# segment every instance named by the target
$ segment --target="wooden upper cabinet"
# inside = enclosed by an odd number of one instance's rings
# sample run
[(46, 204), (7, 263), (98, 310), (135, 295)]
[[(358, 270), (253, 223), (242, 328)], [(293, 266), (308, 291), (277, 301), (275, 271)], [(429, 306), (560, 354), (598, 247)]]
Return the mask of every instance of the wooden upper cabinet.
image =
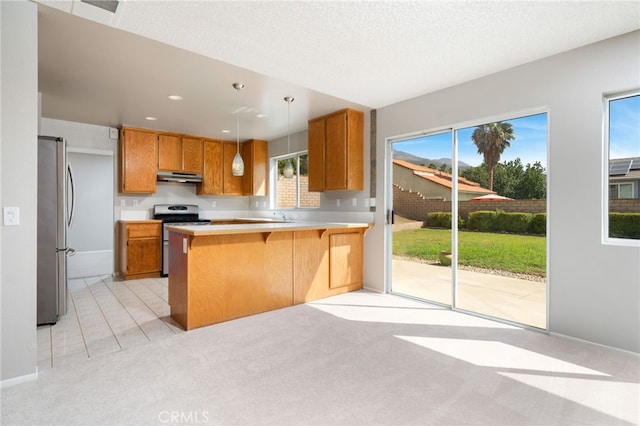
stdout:
[(203, 142), (203, 172), (202, 183), (197, 185), (197, 195), (219, 195), (223, 194), (223, 141), (206, 139)]
[(158, 137), (158, 170), (179, 172), (192, 173), (203, 173), (203, 142), (202, 138), (184, 136), (173, 134), (160, 133)]
[(191, 137), (182, 137), (182, 171), (190, 173), (203, 173), (203, 139)]
[(309, 191), (316, 191), (320, 192), (325, 190), (325, 118), (320, 118), (308, 121), (308, 167), (309, 181), (308, 185)]
[(159, 134), (158, 139), (158, 170), (171, 171), (182, 171), (182, 143), (180, 135)]
[(243, 195), (251, 195), (264, 196), (268, 195), (268, 146), (267, 141), (254, 139), (242, 143), (242, 150), (243, 160), (245, 164), (245, 173), (243, 177)]
[(119, 191), (125, 193), (156, 193), (157, 157), (157, 132), (147, 130), (128, 128), (122, 128), (119, 144), (119, 170), (120, 180)]
[[(223, 193), (226, 195), (243, 195), (243, 176), (233, 176), (231, 167), (234, 156), (235, 157), (237, 150), (237, 145), (233, 142), (223, 142)], [(245, 173), (248, 166), (245, 160)], [(242, 156), (242, 147), (240, 147), (241, 151), (240, 150)]]
[(309, 165), (309, 191), (337, 190), (364, 190), (364, 116), (362, 112), (350, 109), (345, 109), (309, 121), (308, 144), (309, 153), (308, 157)]

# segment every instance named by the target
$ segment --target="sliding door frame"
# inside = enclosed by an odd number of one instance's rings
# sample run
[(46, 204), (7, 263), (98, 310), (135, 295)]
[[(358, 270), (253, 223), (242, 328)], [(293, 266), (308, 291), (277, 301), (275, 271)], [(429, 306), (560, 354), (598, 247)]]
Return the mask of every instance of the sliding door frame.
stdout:
[[(451, 211), (452, 215), (452, 239), (451, 244), (452, 258), (451, 305), (415, 298), (426, 302), (447, 307), (451, 310), (543, 333), (549, 333), (550, 276), (550, 240), (549, 235), (551, 187), (549, 183), (551, 175), (550, 168), (550, 133), (551, 113), (548, 106), (538, 107), (461, 122), (451, 126), (441, 127), (385, 138), (385, 169), (384, 173), (385, 211), (385, 293), (392, 293), (392, 226), (390, 222), (393, 205), (393, 144), (418, 138), (448, 132), (452, 132), (452, 176), (458, 176), (458, 131), (464, 129), (498, 121), (506, 121), (545, 113), (547, 118), (546, 135), (546, 248), (545, 307), (545, 328), (543, 329), (505, 319), (467, 310), (457, 307), (458, 231), (457, 220), (459, 212), (458, 201), (458, 179), (452, 179)], [(412, 297), (399, 294), (403, 297)]]

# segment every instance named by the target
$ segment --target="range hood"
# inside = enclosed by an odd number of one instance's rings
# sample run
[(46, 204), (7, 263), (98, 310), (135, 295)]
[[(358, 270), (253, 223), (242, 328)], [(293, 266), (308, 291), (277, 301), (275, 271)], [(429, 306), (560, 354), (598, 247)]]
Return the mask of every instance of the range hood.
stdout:
[(202, 183), (202, 174), (192, 173), (171, 172), (165, 171), (158, 171), (157, 176), (158, 181), (170, 182), (187, 183)]

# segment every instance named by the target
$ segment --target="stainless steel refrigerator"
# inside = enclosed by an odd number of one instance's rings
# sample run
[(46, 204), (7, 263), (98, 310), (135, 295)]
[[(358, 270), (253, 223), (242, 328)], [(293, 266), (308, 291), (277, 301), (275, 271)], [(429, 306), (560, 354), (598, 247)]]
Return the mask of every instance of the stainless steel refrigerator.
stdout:
[(73, 176), (66, 158), (66, 140), (58, 137), (38, 136), (38, 192), (37, 215), (37, 325), (54, 324), (67, 312), (67, 257), (74, 254), (74, 250), (67, 246), (67, 232), (73, 221), (74, 199), (74, 192)]

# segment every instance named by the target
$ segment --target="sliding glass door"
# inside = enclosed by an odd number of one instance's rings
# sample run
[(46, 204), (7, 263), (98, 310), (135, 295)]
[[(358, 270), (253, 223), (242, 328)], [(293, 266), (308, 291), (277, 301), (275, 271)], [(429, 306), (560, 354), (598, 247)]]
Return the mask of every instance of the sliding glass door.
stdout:
[[(455, 309), (542, 329), (547, 329), (546, 240), (546, 181), (547, 114), (541, 113), (475, 125), (394, 142), (390, 144), (389, 189), (394, 219), (388, 238), (392, 247), (390, 264), (391, 292), (450, 306)], [(453, 159), (457, 160), (457, 166), (453, 167)]]
[[(392, 174), (391, 185), (393, 221), (391, 237), (392, 241), (392, 291), (396, 293), (451, 306), (452, 300), (452, 277), (451, 262), (452, 238), (449, 209), (453, 192), (451, 183), (452, 131), (446, 131), (395, 142), (392, 144), (390, 173)], [(441, 211), (440, 216), (433, 213), (437, 211)]]

